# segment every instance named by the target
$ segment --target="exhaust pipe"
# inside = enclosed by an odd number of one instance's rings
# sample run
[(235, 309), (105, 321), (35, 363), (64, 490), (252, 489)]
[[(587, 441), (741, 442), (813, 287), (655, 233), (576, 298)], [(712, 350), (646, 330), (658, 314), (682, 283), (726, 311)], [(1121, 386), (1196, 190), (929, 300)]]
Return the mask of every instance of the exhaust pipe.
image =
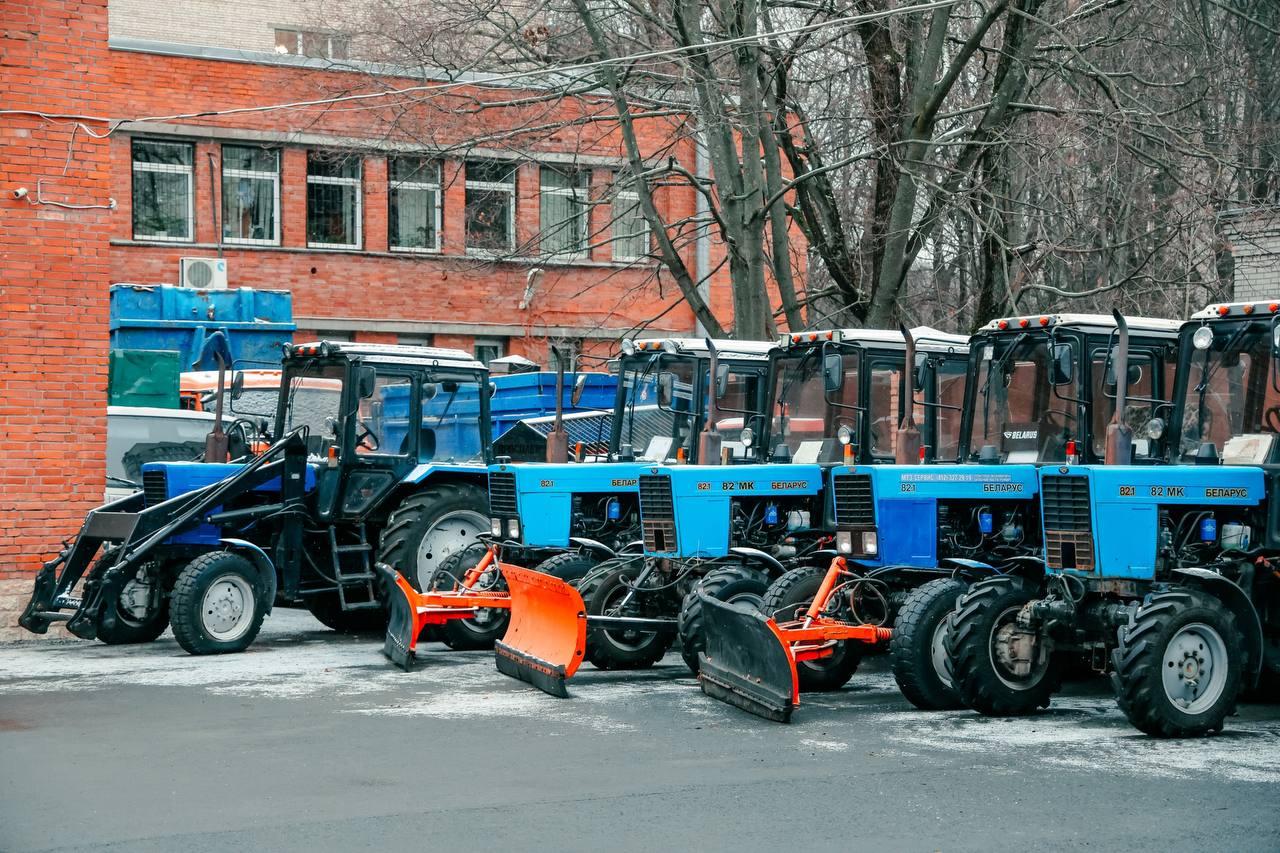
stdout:
[(897, 437), (897, 445), (895, 451), (895, 463), (901, 465), (918, 464), (922, 447), (922, 438), (914, 418), (915, 392), (915, 342), (910, 330), (904, 324), (900, 324), (900, 329), (905, 341), (905, 358), (904, 385), (906, 392), (906, 402), (904, 415), (900, 422)]
[(702, 465), (716, 465), (722, 463), (722, 437), (716, 428), (717, 414), (718, 353), (711, 339), (707, 337), (706, 342), (710, 354), (708, 384), (707, 416), (699, 438), (699, 450), (698, 463)]
[(568, 457), (568, 439), (567, 434), (563, 427), (563, 399), (565, 368), (565, 360), (563, 351), (557, 347), (552, 348), (557, 360), (558, 366), (556, 382), (556, 397), (555, 418), (552, 431), (547, 435), (546, 462), (551, 463), (562, 464), (566, 462)]
[(1108, 465), (1129, 465), (1132, 460), (1132, 431), (1124, 419), (1126, 406), (1128, 375), (1129, 335), (1126, 319), (1117, 309), (1113, 309), (1113, 315), (1118, 329), (1116, 351), (1113, 363), (1116, 379), (1115, 405), (1112, 418), (1107, 428), (1104, 462)]

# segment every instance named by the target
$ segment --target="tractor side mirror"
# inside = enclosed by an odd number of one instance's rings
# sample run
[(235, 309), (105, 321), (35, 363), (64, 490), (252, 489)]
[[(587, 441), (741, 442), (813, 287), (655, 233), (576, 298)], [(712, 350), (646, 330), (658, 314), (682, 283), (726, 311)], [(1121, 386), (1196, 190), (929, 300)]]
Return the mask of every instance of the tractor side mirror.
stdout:
[[(433, 400), (437, 395), (439, 391), (439, 386), (435, 383), (427, 382), (422, 384), (421, 393), (423, 401)], [(491, 384), (491, 390), (493, 387), (492, 382)]]
[(1053, 343), (1052, 348), (1052, 360), (1051, 383), (1056, 386), (1071, 384), (1074, 379), (1074, 361), (1072, 347), (1067, 343)]
[[(1115, 362), (1118, 354), (1115, 348), (1113, 348), (1108, 358), (1108, 366), (1105, 380), (1107, 387), (1115, 389), (1116, 385)], [(1129, 362), (1127, 373), (1127, 385), (1131, 388), (1142, 380), (1143, 372), (1140, 364)]]
[(1272, 321), (1271, 334), (1271, 351), (1274, 359), (1280, 360), (1280, 316)]
[(235, 371), (231, 382), (230, 391), (230, 398), (235, 401), (242, 396), (245, 384), (245, 375), (243, 371)]
[(720, 399), (724, 397), (727, 391), (729, 372), (729, 366), (726, 364), (718, 364), (715, 380), (715, 395), (716, 399)]
[(674, 400), (675, 384), (675, 374), (668, 372), (664, 372), (658, 376), (657, 383), (657, 402), (660, 408), (670, 409)]
[(912, 374), (912, 384), (916, 392), (921, 392), (925, 391), (929, 365), (929, 359), (926, 354), (918, 353), (915, 358), (915, 362)]
[(376, 371), (373, 367), (365, 366), (358, 367), (357, 378), (357, 394), (360, 399), (364, 399), (372, 396), (376, 387)]
[(843, 386), (844, 381), (843, 360), (839, 354), (833, 352), (825, 355), (823, 359), (824, 391), (828, 393), (838, 392)]
[(579, 373), (576, 377), (573, 386), (570, 399), (572, 406), (577, 407), (580, 402), (586, 387), (588, 376), (584, 373)]

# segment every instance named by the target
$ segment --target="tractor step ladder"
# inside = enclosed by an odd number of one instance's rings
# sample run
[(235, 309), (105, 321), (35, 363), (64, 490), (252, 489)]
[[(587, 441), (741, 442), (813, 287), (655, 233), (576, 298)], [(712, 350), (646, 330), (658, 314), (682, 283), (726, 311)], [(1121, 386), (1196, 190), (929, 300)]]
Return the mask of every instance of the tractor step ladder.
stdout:
[[(328, 532), (331, 548), (333, 568), (340, 605), (343, 611), (374, 609), (381, 607), (373, 585), (375, 577), (370, 560), (372, 546), (367, 542), (364, 525), (358, 527), (360, 541), (354, 544), (338, 545), (336, 529), (330, 525)], [(359, 554), (359, 568), (353, 572), (344, 572), (342, 566), (344, 556), (350, 554)], [(347, 588), (354, 584), (359, 590), (362, 583), (365, 600), (349, 601), (347, 595)]]

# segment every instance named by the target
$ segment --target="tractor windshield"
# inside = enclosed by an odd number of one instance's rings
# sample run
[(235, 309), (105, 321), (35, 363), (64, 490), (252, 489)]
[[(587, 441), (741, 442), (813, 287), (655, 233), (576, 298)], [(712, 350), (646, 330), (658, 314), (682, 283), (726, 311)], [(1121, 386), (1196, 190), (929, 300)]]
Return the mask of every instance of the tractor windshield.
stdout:
[(976, 375), (973, 420), (967, 455), (975, 460), (984, 446), (995, 447), (1001, 461), (1019, 463), (1066, 461), (1067, 443), (1079, 437), (1075, 400), (1080, 397), (1075, 372), (1076, 344), (1071, 341), (1051, 342), (1049, 336), (1041, 333), (1024, 332), (990, 337), (975, 342), (979, 361)]
[(422, 428), (418, 437), (418, 459), (422, 462), (471, 462), (483, 460), (482, 432), (480, 416), (481, 378), (473, 374), (458, 373), (454, 374), (437, 373), (428, 377), (421, 387), (422, 405)]
[[(1202, 325), (1187, 364), (1187, 379), (1180, 385), (1182, 398), (1176, 402), (1175, 416), (1181, 418), (1179, 452), (1183, 459), (1193, 458), (1203, 443), (1211, 442), (1224, 461), (1255, 464), (1269, 461), (1276, 433), (1280, 431), (1280, 393), (1277, 389), (1276, 362), (1272, 355), (1271, 326), (1266, 320)], [(1212, 331), (1212, 342), (1208, 341), (1204, 328)]]
[[(838, 352), (842, 367), (841, 389), (827, 393), (824, 366), (824, 348), (814, 346), (796, 350), (777, 357), (776, 364), (771, 442), (773, 450), (784, 444), (795, 462), (815, 462), (838, 458), (838, 434), (841, 426), (847, 426), (856, 433), (858, 420), (859, 384), (862, 355), (859, 350), (845, 349)], [(830, 354), (838, 351), (828, 348)]]
[(325, 456), (329, 447), (338, 443), (340, 439), (341, 392), (346, 372), (345, 365), (331, 362), (325, 363), (312, 359), (286, 367), (281, 388), (283, 416), (278, 435), (282, 435), (304, 426), (308, 428), (307, 445), (310, 456)]
[(694, 374), (700, 359), (657, 353), (649, 356), (624, 360), (620, 376), (623, 391), (622, 403), (620, 443), (632, 446), (638, 460), (658, 462), (674, 459), (680, 447), (690, 453), (696, 428), (694, 413)]

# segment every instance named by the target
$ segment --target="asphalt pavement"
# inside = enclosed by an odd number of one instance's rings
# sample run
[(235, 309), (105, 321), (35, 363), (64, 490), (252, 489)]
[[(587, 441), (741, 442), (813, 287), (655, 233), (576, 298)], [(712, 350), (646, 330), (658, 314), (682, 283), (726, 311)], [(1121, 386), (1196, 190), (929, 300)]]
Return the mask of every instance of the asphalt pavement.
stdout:
[(1184, 741), (1156, 741), (1130, 729), (1101, 680), (1076, 683), (1045, 714), (1019, 719), (986, 719), (968, 712), (918, 713), (899, 695), (881, 661), (869, 661), (842, 692), (805, 698), (791, 726), (761, 720), (704, 697), (676, 654), (645, 673), (605, 673), (585, 665), (563, 701), (498, 674), (490, 652), (454, 652), (432, 643), (409, 675), (388, 665), (375, 639), (337, 637), (300, 612), (276, 611), (248, 653), (193, 659), (170, 638), (132, 648), (68, 641), (0, 645), (0, 850), (261, 851), (602, 850), (909, 850), (1280, 850), (1280, 705), (1244, 705), (1220, 735)]

